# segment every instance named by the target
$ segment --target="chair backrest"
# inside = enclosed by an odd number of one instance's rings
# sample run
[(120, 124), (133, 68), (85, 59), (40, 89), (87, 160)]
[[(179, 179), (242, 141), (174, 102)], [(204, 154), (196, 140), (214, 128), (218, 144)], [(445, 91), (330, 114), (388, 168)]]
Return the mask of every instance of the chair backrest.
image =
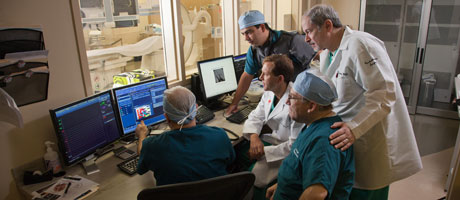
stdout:
[(184, 199), (192, 200), (197, 199), (204, 199), (235, 200), (240, 200), (244, 198), (253, 185), (256, 176), (250, 172), (246, 171), (198, 181), (197, 181), (165, 185), (142, 190), (137, 197), (138, 200), (146, 200), (151, 199), (160, 200), (165, 199), (169, 200)]

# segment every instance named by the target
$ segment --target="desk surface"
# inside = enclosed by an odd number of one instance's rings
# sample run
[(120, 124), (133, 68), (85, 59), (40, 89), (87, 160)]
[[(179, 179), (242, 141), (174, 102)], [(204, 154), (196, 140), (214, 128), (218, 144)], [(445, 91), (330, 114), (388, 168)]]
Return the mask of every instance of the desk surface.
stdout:
[[(92, 194), (86, 199), (136, 199), (139, 192), (144, 189), (154, 187), (155, 185), (152, 171), (139, 176), (138, 174), (130, 176), (118, 169), (117, 164), (124, 161), (114, 156), (112, 152), (111, 152), (96, 160), (96, 163), (100, 170), (100, 172), (89, 175), (86, 174), (83, 168), (80, 164), (66, 169), (67, 175), (79, 175), (100, 184), (99, 186), (99, 190)], [(243, 128), (242, 124), (236, 124), (228, 122), (223, 116), (223, 110), (215, 112), (215, 118), (205, 124), (211, 126), (224, 127), (233, 131), (241, 137)], [(35, 191), (57, 180), (56, 178), (51, 181), (38, 184), (28, 185), (26, 186), (22, 185), (22, 179), (16, 173), (15, 177), (19, 190), (29, 199), (31, 198), (30, 194)], [(128, 147), (134, 150), (136, 148), (136, 144), (132, 144)], [(234, 136), (229, 135), (230, 138), (234, 138)], [(116, 144), (117, 147), (122, 144)], [(43, 163), (40, 158), (39, 162)]]

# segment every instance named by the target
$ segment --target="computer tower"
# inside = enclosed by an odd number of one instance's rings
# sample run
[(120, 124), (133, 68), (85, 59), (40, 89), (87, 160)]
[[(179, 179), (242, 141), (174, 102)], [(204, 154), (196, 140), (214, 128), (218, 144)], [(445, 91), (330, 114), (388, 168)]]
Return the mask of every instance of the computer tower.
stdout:
[(204, 102), (204, 98), (202, 90), (200, 75), (196, 73), (193, 73), (191, 77), (191, 90), (194, 95), (195, 95), (197, 102)]

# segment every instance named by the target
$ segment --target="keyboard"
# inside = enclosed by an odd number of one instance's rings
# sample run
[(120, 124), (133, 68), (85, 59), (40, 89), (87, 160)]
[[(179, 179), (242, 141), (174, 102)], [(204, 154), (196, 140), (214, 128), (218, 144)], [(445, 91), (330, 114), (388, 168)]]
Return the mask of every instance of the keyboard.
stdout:
[(135, 156), (128, 160), (122, 162), (117, 165), (121, 170), (129, 175), (135, 175), (133, 174), (137, 173), (137, 166), (139, 158), (139, 156)]
[(123, 146), (122, 146), (118, 148), (113, 150), (115, 156), (124, 160), (126, 160), (132, 157), (137, 155), (137, 153)]
[(256, 108), (252, 106), (247, 106), (242, 109), (234, 113), (230, 116), (226, 118), (229, 121), (235, 123), (240, 124), (245, 121), (248, 117), (248, 115)]
[(208, 121), (209, 121), (215, 117), (215, 114), (210, 109), (205, 106), (202, 105), (198, 107), (196, 117), (195, 116), (197, 125), (198, 124), (202, 124)]

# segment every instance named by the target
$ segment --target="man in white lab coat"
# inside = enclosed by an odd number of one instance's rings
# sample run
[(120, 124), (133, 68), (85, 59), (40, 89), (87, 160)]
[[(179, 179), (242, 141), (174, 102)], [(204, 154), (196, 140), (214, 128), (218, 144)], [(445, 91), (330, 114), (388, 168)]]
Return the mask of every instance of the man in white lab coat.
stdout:
[(348, 27), (342, 25), (335, 10), (331, 6), (321, 5), (316, 5), (302, 17), (302, 28), (306, 34), (305, 41), (311, 45), (316, 51), (325, 49), (320, 55), (320, 69), (322, 73), (331, 78), (336, 87), (339, 100), (333, 103), (334, 110), (345, 122), (335, 123), (332, 128), (341, 128), (330, 136), (331, 142), (336, 148), (344, 150), (354, 144), (356, 174), (354, 187), (350, 199), (388, 199), (389, 184), (396, 181), (410, 176), (421, 170), (422, 166), (411, 123), (402, 92), (393, 66), (382, 41), (368, 33), (352, 30)]
[[(291, 86), (292, 88), (293, 68), (292, 61), (286, 56), (277, 54), (266, 57), (263, 62), (262, 73), (260, 78), (263, 82), (265, 91), (256, 109), (252, 111), (245, 122), (243, 130), (243, 136), (250, 141), (250, 146), (248, 152), (250, 159), (258, 159), (252, 171), (256, 176), (255, 186), (260, 188), (264, 187), (277, 177), (278, 171), (283, 159), (289, 154), (292, 143), (294, 142), (303, 125), (292, 120), (289, 116), (289, 107), (286, 103)], [(269, 126), (270, 132), (263, 132), (262, 130), (264, 125)], [(272, 144), (264, 147), (262, 140), (267, 144)]]

